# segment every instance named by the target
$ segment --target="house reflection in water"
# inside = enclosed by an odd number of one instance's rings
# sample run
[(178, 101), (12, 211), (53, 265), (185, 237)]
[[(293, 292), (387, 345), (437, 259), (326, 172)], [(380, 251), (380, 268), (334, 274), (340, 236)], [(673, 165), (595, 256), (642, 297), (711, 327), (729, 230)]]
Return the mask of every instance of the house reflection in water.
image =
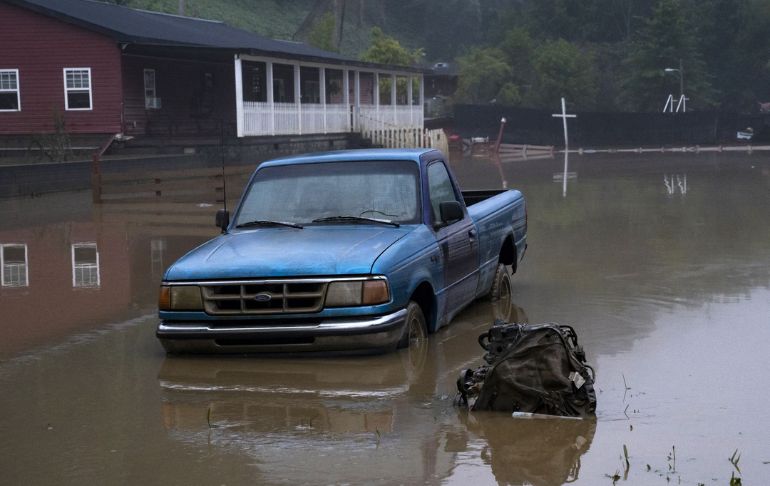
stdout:
[(11, 243), (0, 245), (0, 265), (2, 273), (2, 278), (1, 282), (3, 287), (26, 287), (29, 285), (27, 261), (27, 244), (15, 244)]
[(99, 255), (96, 243), (90, 242), (88, 243), (77, 243), (72, 245), (72, 265), (73, 287), (80, 288), (100, 288)]
[[(0, 303), (0, 318), (4, 322), (0, 334), (0, 356), (18, 353), (30, 348), (59, 340), (73, 332), (89, 330), (116, 321), (154, 312), (158, 286), (166, 264), (214, 233), (213, 226), (186, 232), (186, 236), (157, 235), (164, 229), (136, 221), (129, 222), (117, 215), (107, 215), (103, 220), (100, 215), (89, 221), (67, 221), (20, 228), (8, 226), (0, 229), (0, 266), (1, 270)], [(165, 230), (172, 235), (174, 230)]]

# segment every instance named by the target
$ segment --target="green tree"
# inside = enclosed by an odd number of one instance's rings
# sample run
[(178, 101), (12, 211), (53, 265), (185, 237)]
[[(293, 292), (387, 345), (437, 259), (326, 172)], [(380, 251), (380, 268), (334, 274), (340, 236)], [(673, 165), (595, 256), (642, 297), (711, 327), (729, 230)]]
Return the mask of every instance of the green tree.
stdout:
[(423, 50), (419, 48), (411, 50), (402, 46), (396, 38), (386, 35), (378, 26), (371, 29), (371, 43), (368, 49), (362, 54), (361, 59), (370, 62), (407, 66), (411, 66), (417, 64), (421, 59), (423, 55)]
[[(406, 66), (412, 66), (418, 64), (423, 57), (423, 50), (419, 48), (412, 50), (404, 47), (393, 37), (386, 35), (378, 26), (371, 29), (371, 35), (372, 39), (369, 48), (362, 54), (361, 59), (368, 62)], [(405, 100), (407, 91), (407, 82), (404, 78), (397, 80), (397, 97)], [(390, 93), (391, 87), (391, 80), (388, 78), (380, 78), (379, 83), (379, 93)], [(413, 85), (413, 92), (417, 91)], [(385, 95), (386, 101), (389, 95)]]
[[(684, 76), (684, 92), (689, 99), (688, 105), (700, 109), (712, 107), (715, 103), (716, 93), (712, 86), (700, 53), (697, 47), (697, 40), (694, 29), (686, 21), (686, 13), (679, 0), (659, 0), (653, 10), (651, 17), (645, 21), (633, 42), (628, 56), (624, 62), (621, 102), (623, 107), (631, 110), (658, 111), (662, 109), (669, 94), (678, 95), (680, 86), (679, 74)], [(678, 69), (681, 59), (684, 73), (675, 72), (665, 73), (664, 68)]]
[(472, 48), (468, 53), (458, 58), (459, 76), (456, 97), (458, 101), (470, 103), (485, 103), (497, 98), (504, 86), (505, 88), (504, 95), (506, 99), (500, 102), (517, 102), (513, 98), (518, 97), (518, 88), (512, 87), (511, 68), (506, 61), (506, 55), (498, 48)]
[(594, 56), (589, 52), (583, 52), (575, 45), (562, 39), (552, 41), (548, 41), (538, 48), (532, 62), (534, 71), (534, 83), (525, 101), (529, 104), (541, 107), (550, 106), (557, 106), (560, 98), (564, 97), (579, 109), (590, 109), (595, 107), (598, 88), (596, 71), (594, 65)]
[(337, 52), (338, 48), (335, 44), (335, 17), (331, 12), (327, 12), (314, 24), (308, 36), (308, 43), (311, 45), (328, 51)]
[(738, 88), (743, 96), (743, 101), (749, 103), (748, 107), (753, 111), (757, 110), (756, 101), (770, 102), (770, 35), (770, 3), (765, 0), (750, 0), (747, 10), (745, 26), (737, 36), (736, 54), (739, 58), (739, 73), (744, 76)]
[(533, 72), (532, 60), (535, 50), (535, 44), (527, 29), (521, 27), (517, 27), (507, 31), (499, 47), (504, 53), (508, 62), (511, 67), (513, 80), (518, 84), (524, 84), (531, 83), (532, 72)]

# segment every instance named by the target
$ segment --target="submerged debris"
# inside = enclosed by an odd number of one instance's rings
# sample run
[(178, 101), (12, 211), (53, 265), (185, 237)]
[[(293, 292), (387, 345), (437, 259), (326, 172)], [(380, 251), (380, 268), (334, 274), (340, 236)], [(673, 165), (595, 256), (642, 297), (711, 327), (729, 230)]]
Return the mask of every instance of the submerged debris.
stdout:
[(594, 389), (595, 372), (586, 362), (584, 350), (578, 344), (577, 335), (572, 327), (553, 323), (533, 325), (495, 321), (494, 325), (486, 332), (479, 336), (479, 343), (486, 352), (484, 358), (488, 365), (462, 371), (457, 383), (461, 403), (466, 405), (472, 410), (486, 410), (505, 411), (510, 413), (541, 414), (568, 417), (579, 417), (594, 416), (596, 408), (596, 395)]

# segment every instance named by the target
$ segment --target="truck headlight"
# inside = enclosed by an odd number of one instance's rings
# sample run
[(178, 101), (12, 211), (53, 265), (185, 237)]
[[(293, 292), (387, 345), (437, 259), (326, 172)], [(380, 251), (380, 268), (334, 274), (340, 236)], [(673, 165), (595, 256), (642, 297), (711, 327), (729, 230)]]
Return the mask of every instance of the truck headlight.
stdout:
[(385, 303), (390, 300), (389, 289), (386, 281), (382, 279), (375, 280), (355, 281), (336, 281), (330, 283), (327, 292), (325, 303), (326, 307), (345, 307), (350, 306), (373, 305)]
[(160, 290), (159, 301), (159, 310), (166, 311), (196, 311), (203, 310), (203, 304), (200, 287), (196, 286), (162, 286)]

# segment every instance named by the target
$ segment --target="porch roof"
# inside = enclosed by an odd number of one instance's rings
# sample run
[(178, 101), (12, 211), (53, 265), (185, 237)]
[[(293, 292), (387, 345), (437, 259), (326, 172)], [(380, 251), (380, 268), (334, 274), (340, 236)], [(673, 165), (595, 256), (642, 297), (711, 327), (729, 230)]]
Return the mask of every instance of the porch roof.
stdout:
[(91, 0), (4, 0), (8, 3), (106, 35), (121, 43), (141, 45), (156, 48), (160, 47), (230, 51), (234, 53), (272, 56), (356, 66), (377, 70), (422, 73), (426, 71), (420, 68), (363, 62), (340, 54), (319, 49), (300, 42), (272, 39), (245, 30), (232, 27), (223, 22), (143, 10)]

